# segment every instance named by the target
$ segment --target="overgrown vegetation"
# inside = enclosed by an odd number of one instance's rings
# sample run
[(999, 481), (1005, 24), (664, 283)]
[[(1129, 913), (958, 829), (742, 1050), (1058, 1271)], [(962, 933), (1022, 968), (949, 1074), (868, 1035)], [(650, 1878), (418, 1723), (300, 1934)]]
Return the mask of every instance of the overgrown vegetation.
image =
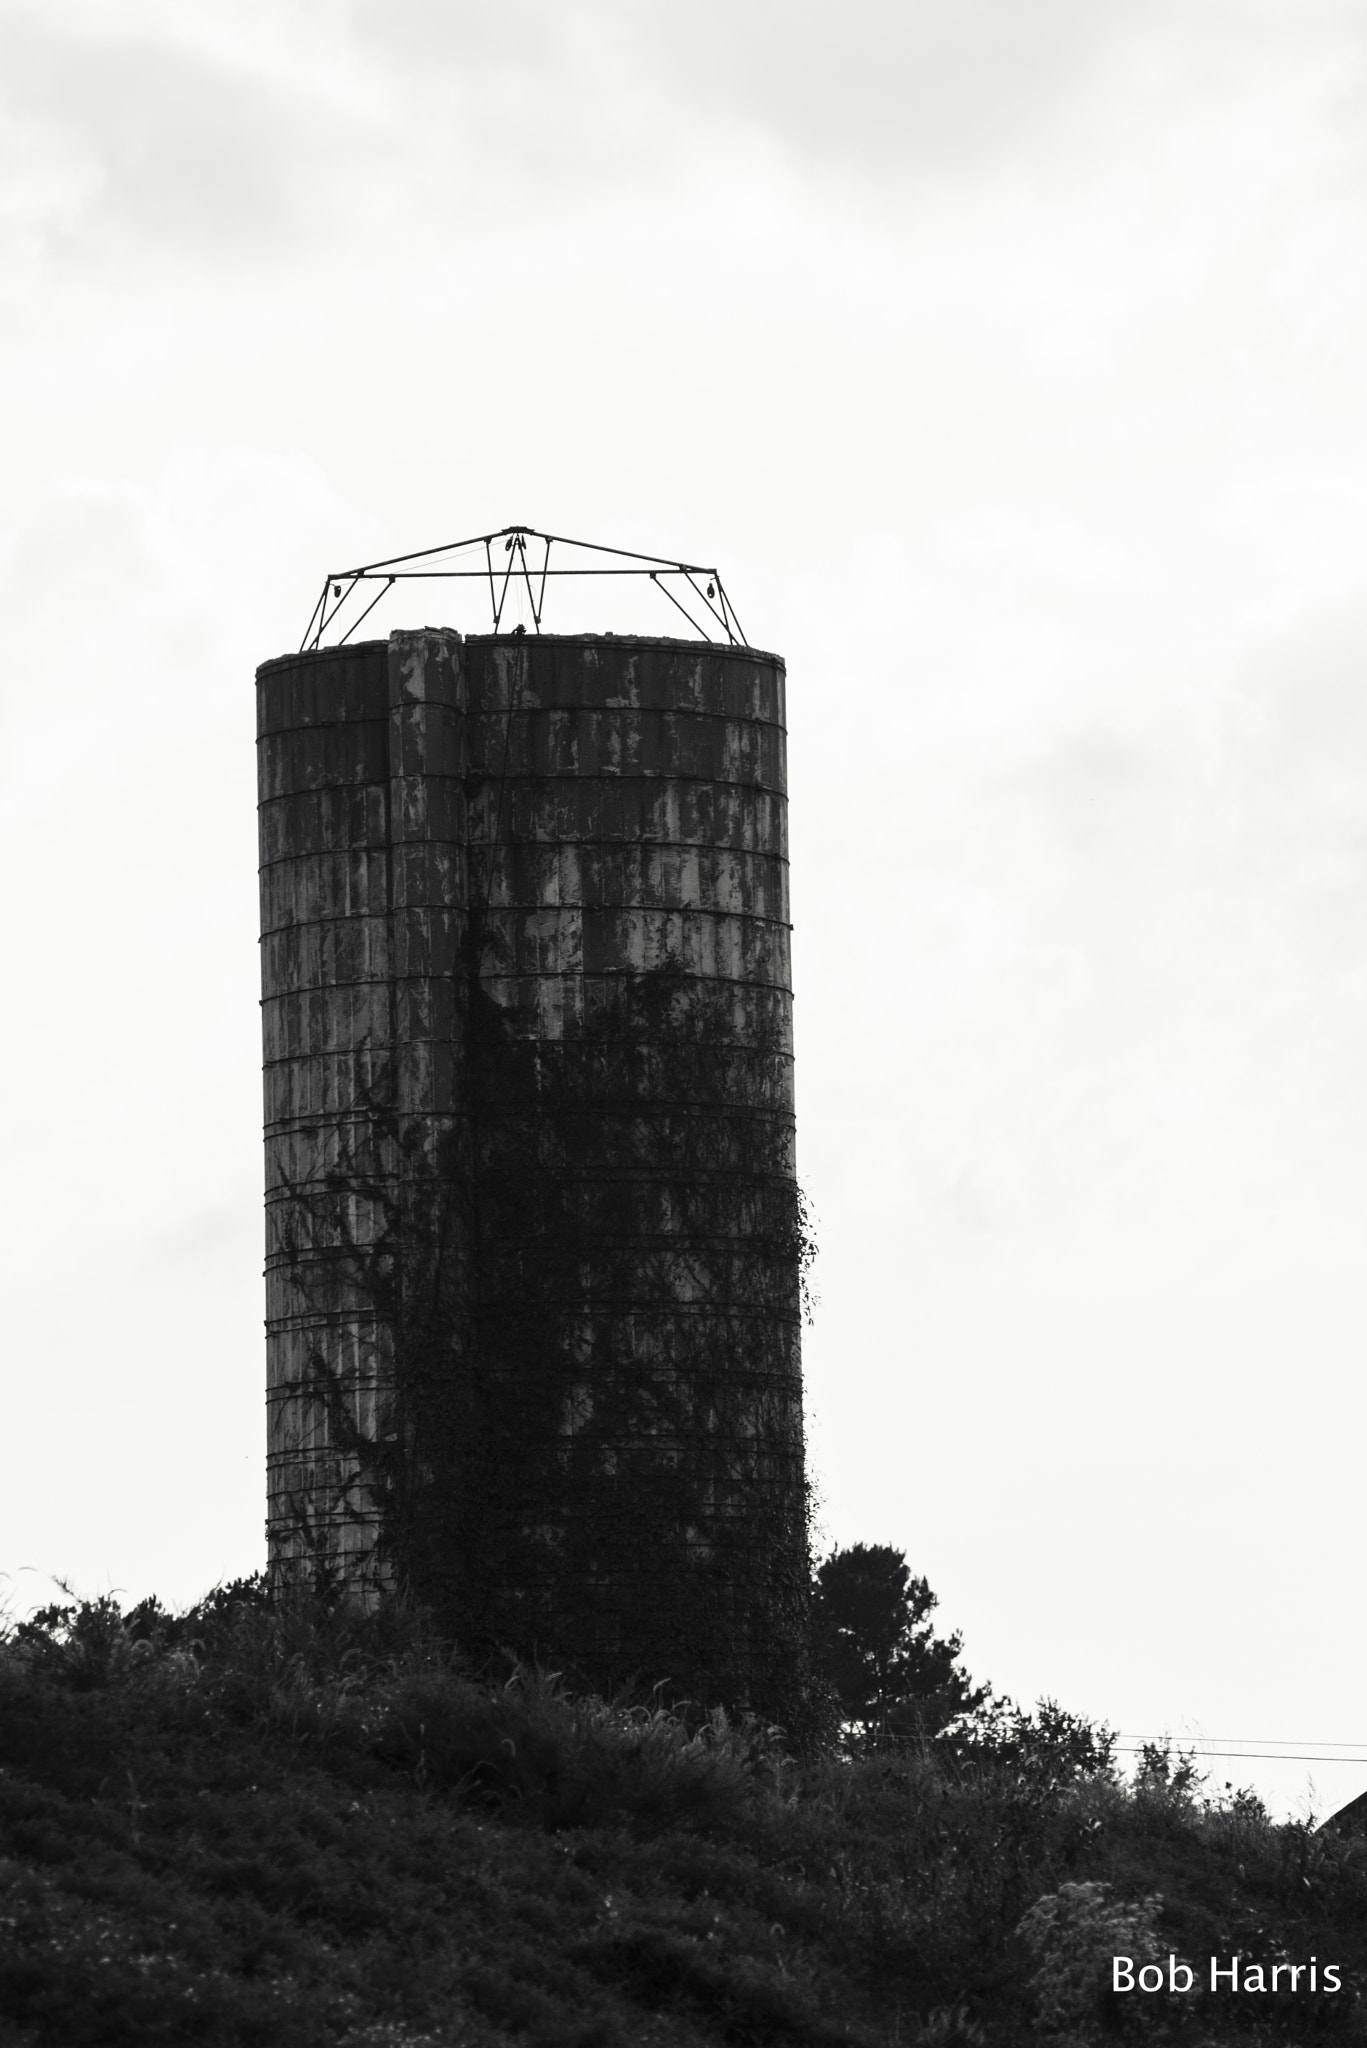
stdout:
[[(1118, 1778), (1111, 1735), (1048, 1704), (1029, 1714), (1000, 1701), (931, 1735), (847, 1732), (843, 1746), (796, 1763), (779, 1729), (715, 1711), (573, 1696), (553, 1673), (517, 1666), (472, 1670), (435, 1637), (423, 1613), (390, 1602), (365, 1615), (319, 1599), (273, 1599), (256, 1580), (222, 1589), (189, 1613), (73, 1598), (5, 1631), (0, 1647), (0, 2039), (7, 2048), (139, 2048), (187, 2042), (218, 2048), (474, 2048), (517, 2041), (566, 2048), (828, 2048), (1146, 2039), (1196, 2044), (1363, 2038), (1367, 1947), (1367, 1844), (1271, 1820), (1251, 1796), (1206, 1797), (1188, 1759), (1153, 1749), (1132, 1784)], [(1177, 1955), (1206, 1966), (1210, 1954), (1337, 1961), (1345, 1988), (1339, 1995), (1110, 1995), (1106, 1971), (1118, 1944), (1138, 1962)]]
[(306, 1582), (359, 1574), (332, 1546), (364, 1524), (374, 1548), (364, 1572), (430, 1607), (465, 1645), (550, 1660), (582, 1685), (613, 1685), (642, 1672), (813, 1731), (807, 1664), (808, 1541), (798, 1337), (814, 1251), (810, 1219), (794, 1173), (789, 1036), (776, 989), (715, 987), (675, 964), (599, 977), (586, 1011), (561, 1038), (541, 1038), (489, 995), (482, 977), (499, 966), (494, 934), (472, 913), (466, 956), (450, 996), (462, 1019), (467, 1104), (446, 1130), (395, 1110), (393, 1074), (359, 1095), (355, 1130), (326, 1136), (330, 1166), (287, 1191), (277, 1258), (311, 1334), (292, 1381), (301, 1441), (327, 1436), (333, 1459), (293, 1454), (297, 1476), (277, 1533)]

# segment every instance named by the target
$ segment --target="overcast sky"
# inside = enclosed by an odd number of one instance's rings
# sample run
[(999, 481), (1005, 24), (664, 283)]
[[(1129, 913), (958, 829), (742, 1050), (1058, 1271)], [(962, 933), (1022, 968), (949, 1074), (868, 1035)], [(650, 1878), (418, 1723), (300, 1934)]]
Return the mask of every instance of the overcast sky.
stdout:
[[(1347, 0), (504, 0), (0, 0), (0, 375), (5, 403), (0, 748), (8, 903), (5, 1454), (0, 1559), (21, 1610), (58, 1574), (178, 1602), (262, 1563), (264, 1366), (252, 670), (298, 642), (324, 570), (516, 522), (720, 564), (750, 638), (789, 662), (800, 1167), (819, 1219), (821, 1311), (806, 1354), (823, 1542), (892, 1542), (931, 1580), (975, 1674), (1027, 1701), (1045, 1692), (1127, 1731), (1367, 1744), (1359, 1521), (1367, 1223), (1367, 10)], [(1312, 1775), (1320, 1811), (1363, 1789), (1367, 1765), (1221, 1767), (1294, 1807)], [(432, 596), (374, 624), (486, 624)]]

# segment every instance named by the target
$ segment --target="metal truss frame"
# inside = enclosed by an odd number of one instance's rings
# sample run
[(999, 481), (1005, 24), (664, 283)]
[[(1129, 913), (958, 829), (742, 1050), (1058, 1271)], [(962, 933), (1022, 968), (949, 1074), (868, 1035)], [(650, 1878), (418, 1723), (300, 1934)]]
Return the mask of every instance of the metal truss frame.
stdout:
[[(335, 625), (363, 583), (378, 582), (380, 587), (332, 644), (343, 645), (397, 581), (430, 579), (487, 581), (495, 634), (500, 631), (510, 589), (525, 590), (536, 634), (541, 633), (547, 581), (558, 577), (635, 576), (650, 579), (707, 643), (749, 646), (717, 569), (544, 533), (525, 525), (513, 525), (492, 533), (328, 574), (301, 643), (301, 651), (319, 649), (325, 632)], [(551, 546), (611, 557), (615, 566), (551, 566)], [(436, 561), (482, 545), (485, 565), (471, 568), (438, 566)], [(691, 593), (718, 632), (696, 617), (665, 578)], [(541, 561), (528, 560), (528, 541), (541, 544)], [(495, 543), (502, 541), (503, 562), (496, 562)]]

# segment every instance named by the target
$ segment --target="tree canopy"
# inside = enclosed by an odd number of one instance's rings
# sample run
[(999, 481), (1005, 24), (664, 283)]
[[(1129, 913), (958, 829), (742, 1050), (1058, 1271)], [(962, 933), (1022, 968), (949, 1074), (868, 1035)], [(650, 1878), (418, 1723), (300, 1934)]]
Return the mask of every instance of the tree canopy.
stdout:
[(962, 1635), (937, 1636), (929, 1619), (939, 1601), (924, 1577), (913, 1576), (904, 1553), (889, 1546), (859, 1544), (832, 1552), (816, 1571), (814, 1587), (814, 1631), (818, 1661), (837, 1697), (842, 1720), (864, 1740), (897, 1741), (936, 1736), (962, 1716), (973, 1714), (990, 1699), (991, 1686), (976, 1686), (960, 1664)]

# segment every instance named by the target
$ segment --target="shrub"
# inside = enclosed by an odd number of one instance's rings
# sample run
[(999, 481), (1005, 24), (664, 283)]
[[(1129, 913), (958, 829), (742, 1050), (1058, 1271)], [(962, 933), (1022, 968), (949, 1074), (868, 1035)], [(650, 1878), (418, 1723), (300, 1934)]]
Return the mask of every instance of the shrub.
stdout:
[(1064, 1883), (1058, 1890), (1039, 1899), (1022, 1918), (1016, 1931), (1036, 1963), (1028, 1984), (1036, 2000), (1039, 2029), (1059, 2042), (1081, 2040), (1105, 2011), (1110, 1988), (1111, 1958), (1117, 1955), (1128, 1956), (1136, 1968), (1165, 1958), (1154, 1923), (1163, 1903), (1159, 1894), (1128, 1904), (1110, 1899), (1110, 1885), (1098, 1882)]
[(1085, 1779), (1113, 1777), (1117, 1735), (1110, 1729), (1067, 1711), (1050, 1699), (1040, 1700), (1032, 1713), (1003, 1698), (949, 1737), (947, 1746), (962, 1760), (991, 1764), (1001, 1773), (1046, 1798)]

